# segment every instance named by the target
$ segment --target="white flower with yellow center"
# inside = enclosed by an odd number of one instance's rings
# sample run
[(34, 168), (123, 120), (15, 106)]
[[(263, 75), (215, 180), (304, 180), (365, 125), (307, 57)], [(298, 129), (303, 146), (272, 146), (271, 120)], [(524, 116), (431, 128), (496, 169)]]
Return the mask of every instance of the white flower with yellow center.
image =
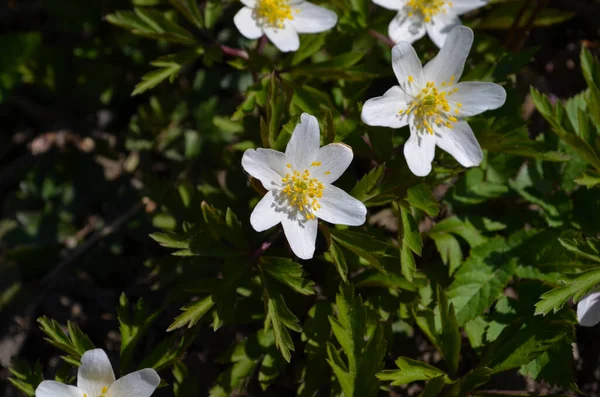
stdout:
[(452, 29), (462, 23), (458, 16), (486, 5), (489, 0), (373, 0), (374, 3), (388, 9), (398, 11), (398, 15), (389, 23), (388, 32), (391, 39), (396, 42), (405, 41), (412, 43), (421, 38), (427, 33), (434, 43), (441, 48), (447, 36)]
[(330, 29), (337, 24), (337, 14), (327, 9), (302, 0), (240, 0), (245, 6), (234, 16), (234, 23), (243, 36), (249, 39), (256, 39), (265, 34), (278, 49), (284, 52), (295, 51), (299, 48), (299, 33), (319, 33)]
[(318, 218), (334, 224), (357, 226), (362, 225), (365, 221), (367, 211), (363, 203), (352, 197), (342, 190), (332, 185), (350, 165), (353, 157), (352, 149), (345, 144), (335, 143), (320, 147), (320, 134), (318, 122), (315, 117), (304, 113), (294, 131), (284, 153), (269, 149), (250, 149), (245, 152), (242, 159), (242, 166), (250, 175), (259, 180), (268, 192), (255, 207), (250, 218), (251, 225), (258, 232), (266, 230), (280, 223), (293, 252), (302, 259), (309, 259), (313, 257), (317, 232)]
[(465, 62), (473, 41), (473, 33), (471, 29), (461, 26), (453, 29), (437, 56), (423, 67), (413, 47), (408, 42), (401, 42), (392, 49), (392, 66), (400, 86), (394, 86), (380, 97), (369, 99), (364, 105), (362, 111), (362, 119), (367, 125), (399, 128), (410, 125), (410, 136), (404, 147), (404, 154), (410, 169), (416, 176), (424, 176), (430, 173), (436, 145), (453, 156), (463, 167), (472, 167), (480, 164), (483, 157), (482, 151), (469, 125), (463, 118), (501, 107), (506, 99), (506, 93), (503, 87), (493, 83), (483, 82), (458, 82), (462, 74)]
[(120, 379), (116, 380), (111, 364), (105, 352), (101, 349), (96, 349), (85, 352), (82, 356), (77, 376), (77, 387), (54, 381), (44, 381), (40, 383), (35, 392), (35, 397), (150, 397), (160, 383), (160, 378), (155, 370), (147, 368), (129, 374)]

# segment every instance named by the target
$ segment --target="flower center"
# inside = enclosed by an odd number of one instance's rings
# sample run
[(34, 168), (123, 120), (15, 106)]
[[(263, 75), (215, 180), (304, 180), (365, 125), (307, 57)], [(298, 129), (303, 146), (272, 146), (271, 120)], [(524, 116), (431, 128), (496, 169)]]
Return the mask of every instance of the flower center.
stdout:
[(408, 15), (411, 16), (415, 13), (420, 13), (423, 17), (425, 22), (431, 22), (431, 17), (441, 13), (446, 13), (446, 6), (452, 7), (452, 2), (448, 0), (408, 0), (407, 5), (411, 10)]
[[(107, 394), (108, 388), (109, 387), (104, 386), (101, 391), (101, 395), (97, 396), (100, 397), (105, 397), (106, 392)], [(89, 396), (85, 393), (83, 393), (83, 397), (87, 397)]]
[[(282, 181), (286, 186), (281, 190), (287, 197), (289, 204), (292, 208), (296, 208), (305, 215), (306, 219), (315, 219), (314, 213), (321, 207), (318, 200), (323, 194), (324, 185), (316, 178), (311, 176), (310, 170), (306, 169), (302, 172), (295, 170), (291, 173), (287, 173)], [(313, 162), (311, 166), (316, 167), (320, 166), (321, 162)], [(291, 169), (291, 164), (286, 164), (287, 168)]]
[[(431, 135), (434, 134), (433, 125), (444, 126), (452, 130), (454, 124), (458, 119), (452, 113), (459, 115), (462, 104), (455, 102), (452, 107), (447, 98), (458, 92), (458, 88), (450, 88), (454, 84), (455, 76), (451, 76), (450, 82), (441, 82), (442, 91), (438, 90), (435, 83), (431, 81), (427, 83), (425, 87), (414, 98), (407, 109), (403, 109), (398, 112), (402, 116), (407, 116), (411, 114), (414, 116), (414, 124), (418, 131), (425, 131)], [(414, 77), (408, 76), (408, 84), (414, 84)]]
[[(289, 3), (289, 0), (258, 0), (255, 9), (255, 15), (260, 25), (266, 25), (273, 28), (283, 28), (285, 20), (293, 20), (293, 11)], [(300, 10), (295, 10), (296, 14)]]

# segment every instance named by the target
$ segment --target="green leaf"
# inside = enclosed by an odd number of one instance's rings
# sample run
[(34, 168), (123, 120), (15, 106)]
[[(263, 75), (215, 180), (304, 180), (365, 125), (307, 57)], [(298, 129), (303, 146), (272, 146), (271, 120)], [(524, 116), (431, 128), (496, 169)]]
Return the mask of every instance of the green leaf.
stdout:
[(441, 351), (451, 376), (457, 374), (461, 348), (461, 335), (455, 313), (453, 305), (449, 304), (445, 293), (442, 287), (438, 283), (437, 287), (438, 307), (439, 308), (442, 330), (441, 336), (439, 339), (441, 346)]
[[(520, 13), (521, 3), (511, 3), (498, 4), (478, 22), (476, 26), (482, 29), (509, 29), (513, 27), (515, 22), (515, 16)], [(523, 14), (519, 20), (520, 24), (514, 28), (524, 27), (524, 23), (531, 20), (532, 26), (551, 26), (565, 21), (573, 17), (574, 13), (564, 11), (545, 7), (540, 11), (536, 12), (536, 8), (533, 3), (524, 10)]]
[[(291, 357), (291, 353), (294, 349), (294, 344), (288, 331), (288, 329), (298, 332), (302, 331), (298, 319), (290, 310), (286, 304), (279, 288), (280, 283), (299, 291), (303, 291), (307, 293), (312, 290), (298, 274), (302, 274), (300, 267), (289, 260), (289, 264), (279, 263), (280, 259), (275, 258), (276, 266), (272, 266), (270, 270), (275, 273), (268, 272), (264, 265), (259, 266), (261, 279), (263, 286), (263, 291), (266, 313), (264, 326), (266, 332), (272, 325), (276, 345), (285, 360), (290, 363)], [(289, 281), (286, 276), (286, 272), (290, 272), (295, 275)]]
[(591, 171), (583, 173), (582, 175), (577, 178), (574, 179), (574, 182), (580, 185), (582, 185), (588, 188), (589, 189), (596, 186), (600, 183), (600, 173), (599, 173), (592, 170)]
[(346, 357), (346, 363), (332, 344), (328, 344), (328, 361), (345, 395), (350, 396), (363, 396), (367, 397), (376, 396), (379, 385), (375, 374), (383, 368), (383, 361), (386, 346), (381, 328), (377, 325), (370, 333), (367, 326), (367, 315), (361, 296), (356, 297), (352, 285), (340, 284), (340, 291), (336, 296), (337, 318), (329, 317), (332, 331)]
[(200, 47), (195, 49), (162, 57), (150, 63), (153, 66), (159, 68), (144, 75), (141, 82), (137, 84), (132, 93), (132, 97), (155, 87), (159, 84), (168, 79), (172, 84), (184, 65), (192, 62), (204, 53), (204, 50)]
[(215, 303), (212, 296), (210, 295), (191, 303), (181, 308), (182, 314), (175, 318), (175, 321), (171, 324), (167, 330), (167, 332), (186, 326), (190, 328), (197, 324), (204, 315), (212, 308)]
[(135, 12), (127, 11), (118, 11), (114, 14), (110, 14), (106, 16), (106, 20), (110, 23), (130, 31), (136, 35), (157, 40), (161, 40), (188, 45), (194, 45), (196, 41), (193, 35), (186, 29), (168, 19), (160, 12), (156, 10), (145, 8), (134, 8)]
[(13, 386), (28, 396), (33, 397), (35, 396), (35, 391), (37, 387), (43, 380), (43, 370), (40, 362), (37, 360), (34, 366), (15, 358), (8, 369), (12, 375), (12, 377), (7, 378)]
[(81, 357), (86, 351), (94, 348), (94, 346), (88, 337), (80, 330), (78, 326), (71, 322), (67, 322), (68, 337), (64, 332), (60, 324), (55, 320), (45, 317), (41, 317), (37, 320), (41, 331), (48, 336), (44, 339), (49, 343), (68, 354), (61, 357), (64, 361), (79, 365), (79, 361)]
[(348, 267), (343, 253), (339, 246), (334, 242), (332, 241), (329, 247), (329, 252), (339, 274), (343, 281), (343, 282), (347, 283), (348, 281), (347, 275), (348, 271)]
[(204, 22), (201, 14), (198, 8), (198, 4), (196, 0), (168, 0), (187, 20), (201, 30), (204, 26)]
[(369, 235), (361, 233), (346, 231), (348, 230), (330, 229), (331, 236), (338, 244), (363, 258), (372, 266), (384, 273), (387, 273), (377, 257), (385, 254), (385, 251), (392, 248), (392, 246), (384, 243)]
[(369, 80), (375, 77), (373, 73), (353, 68), (367, 53), (364, 51), (354, 51), (341, 54), (329, 60), (322, 62), (313, 63), (295, 67), (291, 72), (294, 77), (303, 76), (314, 77), (322, 79), (365, 80)]
[(551, 290), (541, 295), (540, 300), (535, 306), (536, 307), (535, 314), (538, 315), (540, 314), (545, 315), (552, 311), (556, 314), (572, 296), (575, 303), (579, 301), (584, 296), (596, 286), (600, 284), (600, 269), (593, 269), (579, 275), (565, 285)]
[(150, 314), (150, 310), (141, 297), (134, 306), (130, 310), (129, 301), (123, 292), (120, 297), (117, 313), (119, 322), (119, 328), (121, 336), (120, 363), (121, 372), (126, 373), (132, 370), (131, 364), (133, 357), (135, 347), (143, 336), (145, 335), (148, 329), (154, 322), (160, 313), (160, 309)]
[(331, 329), (328, 319), (334, 312), (334, 307), (329, 301), (318, 301), (309, 311), (303, 327), (302, 340), (305, 344), (304, 350), (306, 357), (306, 361), (303, 366), (301, 373), (297, 382), (298, 386), (296, 395), (299, 397), (313, 397), (325, 381), (326, 382), (331, 376), (331, 372), (327, 364), (327, 343), (331, 334)]
[(446, 376), (439, 376), (428, 381), (424, 388), (419, 397), (437, 397), (442, 391), (446, 383)]
[(350, 193), (350, 195), (359, 200), (363, 202), (367, 202), (368, 200), (377, 196), (380, 191), (379, 186), (383, 178), (385, 170), (385, 164), (383, 164), (375, 168), (374, 168), (359, 181), (355, 186)]
[(377, 378), (383, 381), (392, 381), (391, 386), (400, 386), (417, 381), (431, 380), (435, 378), (442, 377), (446, 380), (448, 380), (447, 375), (441, 370), (426, 363), (408, 358), (409, 357), (400, 357), (394, 362), (398, 368), (397, 370), (386, 370), (377, 374)]
[(483, 361), (486, 366), (492, 369), (494, 374), (516, 368), (529, 363), (551, 348), (565, 338), (573, 340), (574, 336), (574, 327), (566, 321), (545, 321), (545, 318), (539, 317), (526, 322), (521, 319), (516, 320), (502, 331), (499, 337), (491, 343), (487, 345), (487, 352)]
[(469, 392), (486, 383), (490, 380), (493, 372), (490, 368), (486, 367), (482, 367), (471, 370), (461, 379), (460, 388), (461, 392), (464, 393)]
[(421, 255), (422, 246), (423, 244), (418, 227), (409, 209), (397, 202), (393, 202), (393, 207), (396, 214), (401, 220), (401, 224), (398, 229), (398, 239), (401, 243), (399, 249), (400, 258), (402, 273), (407, 279), (408, 281), (412, 282), (417, 275), (416, 263), (413, 256), (413, 252), (418, 255)]
[(485, 311), (501, 294), (517, 268), (517, 258), (502, 254), (510, 249), (503, 238), (497, 237), (473, 249), (470, 256), (457, 271), (453, 282), (448, 288), (448, 296), (456, 311), (456, 315), (459, 325), (463, 326), (469, 321), (475, 318)]
[(293, 53), (290, 64), (293, 66), (297, 65), (304, 60), (310, 57), (323, 48), (327, 34), (328, 33), (319, 33), (321, 34), (301, 35), (300, 38), (300, 46), (297, 51)]
[(600, 239), (596, 238), (574, 239), (559, 238), (558, 240), (563, 247), (572, 252), (580, 256), (595, 262), (600, 262)]
[(314, 284), (311, 280), (304, 278), (305, 274), (301, 265), (287, 258), (267, 257), (260, 257), (259, 265), (264, 273), (275, 280), (301, 294), (306, 295), (311, 295), (315, 293)]
[(555, 386), (567, 388), (578, 391), (575, 381), (573, 365), (573, 348), (572, 346), (573, 340), (568, 337), (564, 337), (559, 342), (555, 343), (547, 350), (528, 364), (521, 367), (521, 373), (534, 379), (539, 382), (543, 380), (549, 384)]
[(423, 211), (430, 216), (436, 216), (439, 212), (439, 205), (432, 193), (431, 187), (425, 184), (418, 184), (418, 185), (411, 187), (407, 190), (407, 196), (406, 200), (410, 203), (410, 205)]

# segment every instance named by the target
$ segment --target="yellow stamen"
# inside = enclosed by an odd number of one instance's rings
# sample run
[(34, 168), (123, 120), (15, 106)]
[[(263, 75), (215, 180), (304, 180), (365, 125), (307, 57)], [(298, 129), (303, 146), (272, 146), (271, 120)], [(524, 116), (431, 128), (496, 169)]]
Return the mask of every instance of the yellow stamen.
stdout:
[(292, 10), (288, 0), (258, 0), (254, 9), (255, 17), (259, 25), (265, 25), (269, 27), (281, 29), (283, 28), (286, 20), (294, 20), (294, 11), (297, 13), (301, 10)]
[(413, 16), (411, 15), (417, 14), (421, 15), (425, 22), (430, 22), (432, 17), (436, 15), (441, 13), (445, 14), (447, 11), (447, 7), (451, 7), (454, 5), (448, 0), (408, 0), (406, 4), (409, 9), (408, 16)]
[[(281, 191), (286, 195), (291, 207), (296, 208), (302, 213), (307, 220), (315, 219), (314, 213), (321, 207), (318, 200), (323, 194), (324, 186), (317, 178), (311, 177), (311, 172), (307, 169), (302, 172), (294, 170), (292, 175), (286, 174), (286, 176), (280, 180), (286, 185)], [(320, 166), (322, 162), (313, 162), (310, 166)], [(324, 173), (329, 175), (329, 171)]]
[[(459, 114), (459, 108), (463, 105), (451, 103), (448, 98), (453, 93), (458, 92), (458, 88), (448, 89), (442, 88), (448, 85), (448, 83), (440, 83), (440, 91), (434, 81), (425, 82), (424, 88), (417, 95), (413, 97), (413, 101), (409, 103), (408, 108), (399, 110), (398, 115), (407, 117), (411, 116), (415, 126), (418, 131), (432, 135), (434, 134), (434, 126), (452, 128), (453, 123), (459, 120), (451, 114)], [(450, 85), (456, 79), (453, 75), (450, 80)]]

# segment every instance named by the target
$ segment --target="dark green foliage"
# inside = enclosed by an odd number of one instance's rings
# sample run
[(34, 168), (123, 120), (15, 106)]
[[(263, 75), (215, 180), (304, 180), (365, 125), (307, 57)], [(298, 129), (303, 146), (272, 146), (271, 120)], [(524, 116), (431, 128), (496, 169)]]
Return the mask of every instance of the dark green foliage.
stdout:
[[(10, 386), (30, 397), (44, 377), (73, 385), (82, 354), (95, 347), (106, 349), (120, 376), (145, 368), (154, 368), (162, 378), (160, 393), (179, 397), (278, 396), (369, 397), (393, 393), (435, 397), (526, 395), (522, 390), (487, 391), (500, 373), (550, 385), (557, 394), (579, 392), (572, 345), (578, 342), (573, 304), (600, 285), (600, 185), (600, 60), (584, 46), (579, 57), (581, 72), (569, 69), (577, 95), (557, 100), (538, 79), (548, 49), (545, 41), (533, 41), (550, 27), (578, 16), (540, 2), (494, 2), (460, 17), (476, 32), (462, 81), (495, 81), (509, 94), (505, 106), (467, 119), (485, 154), (481, 165), (467, 169), (438, 147), (431, 174), (421, 179), (410, 172), (402, 150), (411, 130), (368, 126), (360, 118), (364, 102), (396, 84), (386, 29), (395, 13), (366, 0), (314, 1), (339, 15), (336, 28), (317, 34), (301, 34), (299, 50), (283, 54), (265, 38), (246, 40), (232, 22), (243, 3), (230, 0), (147, 0), (86, 2), (51, 0), (30, 6), (45, 18), (0, 28), (0, 110), (7, 131), (0, 139), (0, 184), (2, 211), (0, 222), (0, 316), (9, 332), (23, 328), (27, 336), (10, 368)], [(260, 148), (283, 151), (304, 112), (318, 118), (322, 145), (338, 142), (353, 148), (353, 163), (334, 184), (368, 207), (366, 224), (352, 227), (320, 221), (313, 260), (295, 258), (280, 225), (256, 233), (249, 216), (266, 191), (261, 182), (246, 173), (240, 163), (245, 150)], [(423, 63), (438, 53), (429, 38), (413, 44)], [(20, 1), (11, 1), (7, 12), (22, 15)], [(37, 316), (41, 334), (31, 325)]]

